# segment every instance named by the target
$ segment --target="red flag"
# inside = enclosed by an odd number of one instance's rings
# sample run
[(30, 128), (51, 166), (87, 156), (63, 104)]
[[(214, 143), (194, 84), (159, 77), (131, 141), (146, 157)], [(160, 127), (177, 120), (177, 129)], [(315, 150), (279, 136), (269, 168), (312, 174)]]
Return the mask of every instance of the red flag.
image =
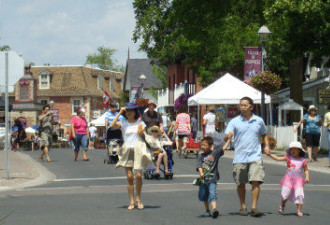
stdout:
[(110, 95), (105, 91), (104, 92), (103, 99), (104, 105), (105, 110), (109, 105), (109, 103)]

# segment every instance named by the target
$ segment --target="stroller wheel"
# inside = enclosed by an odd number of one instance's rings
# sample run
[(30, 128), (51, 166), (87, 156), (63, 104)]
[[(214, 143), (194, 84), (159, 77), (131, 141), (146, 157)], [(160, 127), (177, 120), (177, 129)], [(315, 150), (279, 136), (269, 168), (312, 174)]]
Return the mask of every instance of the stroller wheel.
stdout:
[(160, 179), (160, 175), (161, 174), (157, 173), (152, 175), (154, 179), (160, 180), (158, 179)]
[(144, 172), (144, 179), (148, 180), (149, 178), (149, 173), (148, 172)]

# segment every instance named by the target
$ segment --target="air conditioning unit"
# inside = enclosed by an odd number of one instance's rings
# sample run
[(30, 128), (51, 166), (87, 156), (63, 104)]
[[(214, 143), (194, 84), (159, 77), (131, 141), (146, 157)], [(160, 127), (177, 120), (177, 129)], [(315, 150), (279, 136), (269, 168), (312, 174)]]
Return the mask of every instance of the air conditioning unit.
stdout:
[(101, 115), (101, 110), (93, 110), (92, 113), (92, 119), (96, 119), (100, 117)]

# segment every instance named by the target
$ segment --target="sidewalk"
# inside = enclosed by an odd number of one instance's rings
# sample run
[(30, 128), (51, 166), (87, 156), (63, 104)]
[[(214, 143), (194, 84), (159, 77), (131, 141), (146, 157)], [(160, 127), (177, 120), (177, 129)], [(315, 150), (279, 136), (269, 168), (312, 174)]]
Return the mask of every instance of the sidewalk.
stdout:
[(5, 151), (1, 150), (0, 153), (0, 191), (8, 190), (13, 189), (20, 189), (26, 187), (39, 185), (55, 179), (55, 175), (50, 172), (37, 161), (33, 159), (28, 155), (22, 152), (14, 152), (10, 150), (8, 155), (9, 161), (9, 179), (6, 179)]
[[(330, 174), (330, 169), (329, 164), (328, 155), (318, 155), (317, 162), (314, 162), (308, 163), (308, 166), (309, 170), (319, 172)], [(263, 159), (264, 163), (269, 164), (280, 165), (284, 167), (286, 166), (286, 163), (281, 161), (278, 161), (274, 160), (265, 154), (263, 154)], [(224, 157), (229, 158), (233, 158), (234, 152), (233, 150), (227, 150), (224, 154), (223, 158)], [(284, 151), (280, 151), (272, 150), (271, 153), (279, 156), (283, 156), (285, 152)]]

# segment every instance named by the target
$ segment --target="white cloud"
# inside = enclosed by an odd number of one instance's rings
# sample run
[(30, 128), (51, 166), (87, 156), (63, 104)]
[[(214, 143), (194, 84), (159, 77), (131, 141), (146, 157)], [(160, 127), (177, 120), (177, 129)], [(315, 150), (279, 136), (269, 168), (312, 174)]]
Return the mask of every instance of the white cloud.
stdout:
[(119, 50), (115, 55), (120, 64), (125, 64), (127, 56), (127, 50), (130, 45), (131, 57), (145, 57), (145, 54), (137, 53), (138, 46), (131, 41), (133, 31), (135, 24), (132, 0), (125, 0), (119, 1), (115, 0), (81, 1), (78, 8), (76, 1), (67, 0), (49, 1), (37, 0), (23, 1), (17, 0), (16, 5), (10, 1), (0, 1), (4, 6), (0, 8), (0, 21), (2, 21), (2, 26), (0, 26), (0, 36), (3, 36), (4, 41), (17, 51), (23, 52), (25, 58), (38, 64), (48, 63), (55, 64), (83, 64), (87, 55), (88, 54), (96, 51), (98, 47), (102, 45)]

